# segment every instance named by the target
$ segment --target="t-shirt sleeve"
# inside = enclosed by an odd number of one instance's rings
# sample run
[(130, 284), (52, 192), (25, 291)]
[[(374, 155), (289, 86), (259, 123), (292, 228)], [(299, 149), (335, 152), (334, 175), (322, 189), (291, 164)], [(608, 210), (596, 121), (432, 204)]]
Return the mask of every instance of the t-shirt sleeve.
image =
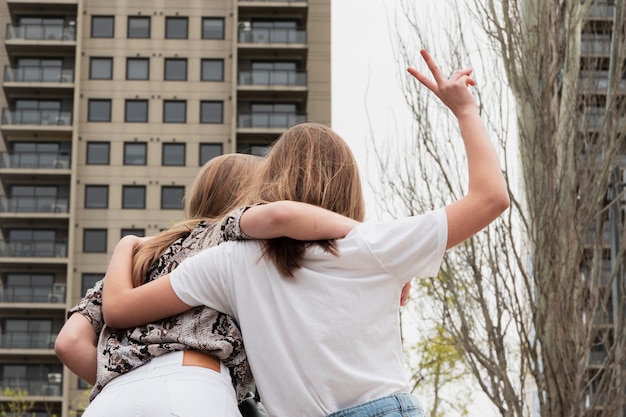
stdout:
[(230, 269), (228, 261), (232, 247), (227, 244), (223, 244), (205, 250), (187, 259), (176, 269), (170, 274), (170, 282), (173, 290), (180, 300), (191, 306), (205, 305), (218, 311), (233, 315), (228, 302), (230, 297), (232, 280), (223, 278), (230, 276)]
[(99, 334), (104, 325), (104, 322), (102, 310), (102, 298), (103, 280), (100, 280), (90, 289), (86, 293), (82, 300), (66, 313), (68, 319), (73, 313), (78, 313), (84, 316), (91, 324), (96, 334)]
[(435, 276), (439, 270), (447, 244), (447, 221), (445, 209), (441, 208), (420, 215), (379, 223), (364, 223), (354, 228), (368, 244), (372, 253), (377, 257), (379, 263), (394, 276), (406, 280), (416, 277), (426, 277)]

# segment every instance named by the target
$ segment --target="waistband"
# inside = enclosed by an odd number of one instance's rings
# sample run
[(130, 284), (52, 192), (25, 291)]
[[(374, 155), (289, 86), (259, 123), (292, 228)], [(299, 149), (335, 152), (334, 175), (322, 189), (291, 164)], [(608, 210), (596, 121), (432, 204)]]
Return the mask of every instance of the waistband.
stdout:
[(362, 404), (337, 411), (330, 414), (326, 417), (358, 417), (363, 416), (376, 417), (383, 416), (424, 417), (423, 411), (418, 399), (413, 395), (409, 393), (400, 393), (379, 398)]

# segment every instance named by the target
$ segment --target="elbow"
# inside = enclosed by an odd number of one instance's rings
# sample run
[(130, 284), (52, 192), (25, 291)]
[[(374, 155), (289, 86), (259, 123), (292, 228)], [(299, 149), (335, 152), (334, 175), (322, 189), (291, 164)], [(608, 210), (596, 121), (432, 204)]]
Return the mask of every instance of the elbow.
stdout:
[(494, 219), (498, 217), (507, 210), (510, 206), (510, 198), (508, 193), (505, 188), (505, 190), (499, 193), (493, 195), (489, 205), (493, 214)]
[(57, 336), (54, 345), (54, 350), (55, 354), (61, 362), (65, 363), (75, 355), (75, 351), (76, 347), (80, 344), (83, 339), (80, 335), (74, 332), (69, 332), (62, 329)]

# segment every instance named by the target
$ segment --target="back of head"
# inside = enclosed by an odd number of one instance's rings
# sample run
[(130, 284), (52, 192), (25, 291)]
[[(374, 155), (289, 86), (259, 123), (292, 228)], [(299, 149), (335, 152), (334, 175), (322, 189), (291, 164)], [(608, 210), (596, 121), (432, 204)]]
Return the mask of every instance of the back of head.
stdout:
[[(362, 222), (365, 213), (364, 202), (357, 164), (347, 143), (332, 129), (317, 123), (302, 123), (288, 129), (273, 145), (258, 176), (256, 184), (251, 190), (252, 201), (270, 202), (284, 200), (297, 201), (319, 206)], [(276, 265), (281, 273), (286, 276), (292, 276), (294, 271), (300, 267), (307, 243), (284, 238), (270, 240), (265, 242), (265, 253)], [(334, 242), (322, 241), (316, 243), (331, 251), (335, 250)]]
[(141, 285), (145, 280), (150, 268), (167, 248), (177, 240), (188, 235), (193, 227), (200, 221), (204, 219), (215, 221), (240, 205), (240, 201), (245, 191), (244, 187), (249, 185), (261, 166), (263, 159), (257, 156), (235, 153), (218, 156), (212, 159), (203, 165), (186, 197), (187, 214), (188, 220), (173, 226), (169, 229), (159, 234), (137, 248), (134, 254), (133, 279), (135, 286)]
[(207, 162), (201, 169), (186, 197), (188, 219), (219, 218), (235, 208), (244, 191), (243, 186), (250, 184), (250, 180), (254, 178), (260, 167), (263, 160), (258, 156), (236, 153), (218, 156)]
[(274, 143), (258, 176), (258, 182), (252, 191), (256, 193), (253, 198), (268, 202), (283, 200), (291, 200), (313, 204), (352, 218), (359, 221), (363, 221), (365, 210), (357, 163), (347, 143), (333, 130), (321, 124), (315, 123), (303, 123), (291, 127)]

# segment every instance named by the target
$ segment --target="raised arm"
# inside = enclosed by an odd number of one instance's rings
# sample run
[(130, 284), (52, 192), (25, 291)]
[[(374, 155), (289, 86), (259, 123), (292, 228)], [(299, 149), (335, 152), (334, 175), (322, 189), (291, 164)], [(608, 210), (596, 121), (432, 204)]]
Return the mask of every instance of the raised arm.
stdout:
[(485, 125), (480, 117), (478, 107), (468, 87), (476, 84), (470, 76), (472, 69), (458, 70), (449, 79), (445, 78), (429, 53), (422, 49), (421, 53), (435, 81), (413, 68), (409, 68), (408, 72), (430, 90), (451, 110), (458, 120), (460, 131), (467, 155), (469, 179), (468, 190), (464, 197), (446, 207), (446, 213), (448, 221), (448, 235), (447, 248), (451, 248), (472, 236), (487, 226), (509, 207), (510, 202), (506, 185), (500, 166), (499, 160)]

